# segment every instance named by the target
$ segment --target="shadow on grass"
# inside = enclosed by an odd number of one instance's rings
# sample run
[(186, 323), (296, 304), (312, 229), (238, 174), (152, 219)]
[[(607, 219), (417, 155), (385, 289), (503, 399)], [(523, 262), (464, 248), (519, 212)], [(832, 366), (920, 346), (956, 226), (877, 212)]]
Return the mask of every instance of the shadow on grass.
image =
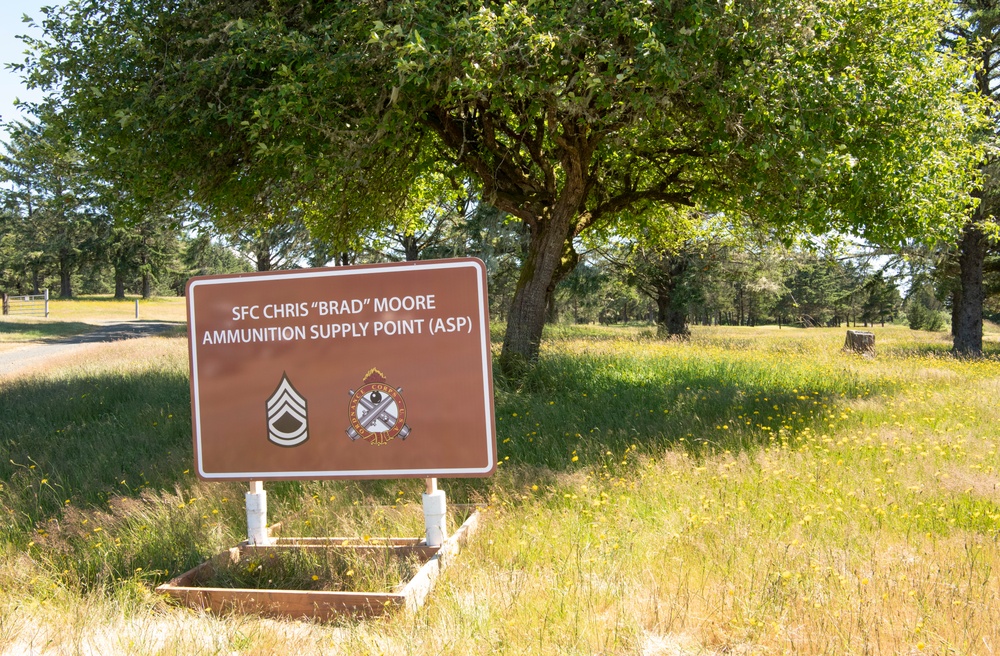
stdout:
[(573, 356), (553, 355), (543, 358), (519, 389), (498, 383), (496, 405), (500, 461), (549, 468), (558, 471), (619, 461), (627, 448), (653, 455), (680, 443), (695, 454), (748, 450), (806, 430), (823, 431), (835, 408), (837, 422), (843, 401), (893, 391), (892, 384), (884, 380), (863, 380), (853, 373), (828, 371), (787, 363), (761, 364), (737, 359), (661, 358), (634, 358), (627, 356)]
[[(680, 443), (698, 454), (710, 449), (738, 451), (769, 443), (782, 431), (792, 436), (806, 428), (823, 431), (832, 411), (846, 400), (891, 391), (888, 382), (786, 363), (765, 364), (737, 359), (632, 357), (627, 355), (550, 355), (543, 358), (518, 389), (499, 379), (496, 390), (498, 456), (503, 464), (566, 471), (606, 460), (619, 460), (627, 447), (652, 455)], [(14, 380), (0, 391), (0, 404), (8, 409), (0, 426), (0, 481), (10, 482), (0, 498), (24, 529), (56, 515), (67, 504), (100, 507), (116, 495), (135, 496), (145, 489), (172, 491), (176, 483), (194, 481), (188, 380), (184, 373), (146, 372), (52, 381), (32, 379)], [(391, 497), (399, 483), (393, 480), (341, 484), (368, 496)], [(470, 480), (457, 500), (466, 501), (487, 493), (489, 482)], [(277, 498), (290, 498), (302, 492), (300, 482), (274, 483)]]
[[(140, 321), (120, 321), (105, 325), (96, 326), (92, 324), (77, 322), (16, 323), (8, 322), (0, 322), (0, 341), (40, 341), (47, 344), (68, 344), (106, 342), (157, 335), (162, 336), (180, 336), (186, 331), (186, 325), (181, 322), (157, 321)], [(4, 340), (3, 335), (11, 336), (15, 339)]]
[(192, 457), (188, 379), (183, 373), (147, 372), (134, 374), (97, 376), (55, 381), (31, 379), (15, 380), (0, 389), (0, 404), (6, 409), (0, 427), (0, 480), (9, 483), (0, 494), (0, 499), (11, 518), (24, 529), (57, 515), (67, 504), (79, 507), (102, 506), (115, 496), (137, 496), (145, 489), (172, 489), (191, 467)]
[[(82, 335), (95, 329), (93, 325), (81, 322), (41, 322), (35, 323), (2, 321), (0, 325), (0, 341), (15, 341), (54, 340), (74, 336)], [(13, 337), (13, 340), (3, 338), (6, 336)]]
[(185, 323), (161, 321), (123, 321), (101, 326), (85, 334), (70, 336), (56, 340), (52, 340), (52, 343), (68, 344), (73, 343), (87, 343), (108, 342), (154, 336), (178, 337), (185, 334), (186, 328)]
[(241, 483), (200, 484), (194, 475), (188, 375), (183, 371), (144, 371), (83, 377), (67, 380), (17, 379), (0, 388), (0, 404), (5, 410), (0, 428), (0, 513), (8, 520), (0, 525), (0, 543), (7, 542), (28, 553), (52, 576), (79, 591), (114, 590), (140, 580), (151, 588), (240, 540), (246, 529)]
[[(17, 379), (0, 389), (0, 403), (5, 408), (0, 437), (0, 510), (9, 520), (0, 533), (22, 545), (39, 538), (39, 527), (58, 524), (43, 552), (51, 555), (52, 571), (73, 570), (81, 588), (93, 588), (130, 579), (139, 568), (158, 570), (151, 582), (159, 582), (202, 559), (221, 544), (230, 545), (244, 529), (240, 483), (214, 485), (197, 493), (214, 499), (196, 504), (146, 498), (179, 488), (186, 496), (195, 484), (191, 441), (189, 388), (186, 372), (160, 371), (85, 377), (69, 380)], [(500, 469), (498, 480), (468, 478), (442, 482), (453, 504), (486, 500), (497, 485), (517, 489), (562, 473), (606, 465), (613, 473), (627, 448), (654, 456), (679, 443), (696, 452), (751, 450), (767, 443), (787, 425), (790, 436), (805, 429), (824, 430), (826, 420), (847, 400), (892, 391), (890, 383), (797, 362), (764, 362), (737, 358), (633, 356), (628, 353), (573, 355), (555, 353), (544, 357), (518, 388), (499, 379), (495, 388)], [(338, 502), (392, 503), (399, 489), (418, 500), (423, 481), (387, 481), (279, 482), (267, 484), (274, 520), (306, 515), (316, 497)], [(95, 548), (102, 538), (93, 533), (96, 511), (107, 510), (103, 535), (114, 535), (124, 546)]]
[[(856, 373), (810, 365), (808, 358), (769, 361), (741, 360), (737, 351), (722, 358), (631, 356), (627, 354), (605, 355), (545, 354), (519, 385), (503, 380), (494, 366), (499, 470), (506, 484), (522, 488), (554, 474), (607, 465), (614, 472), (627, 449), (654, 457), (680, 445), (696, 456), (727, 451), (735, 454), (800, 436), (808, 429), (817, 433), (831, 432), (830, 421), (840, 426), (854, 420), (840, 416), (847, 401), (896, 392), (896, 383), (884, 378), (863, 378)], [(487, 479), (459, 479), (442, 483), (456, 503), (475, 502), (489, 497), (494, 483)], [(389, 500), (400, 486), (399, 481), (365, 481), (350, 483), (357, 494)], [(299, 483), (281, 483), (275, 487), (292, 498)]]

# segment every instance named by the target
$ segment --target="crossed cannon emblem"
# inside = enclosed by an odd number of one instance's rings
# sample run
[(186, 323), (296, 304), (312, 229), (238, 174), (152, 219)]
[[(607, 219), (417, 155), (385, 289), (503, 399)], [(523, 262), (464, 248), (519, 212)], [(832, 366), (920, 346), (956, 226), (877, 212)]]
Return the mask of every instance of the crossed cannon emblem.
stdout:
[(357, 390), (349, 390), (351, 401), (349, 407), (350, 425), (346, 432), (351, 440), (364, 439), (374, 445), (384, 445), (396, 437), (405, 440), (412, 430), (406, 423), (406, 407), (401, 394), (402, 388), (395, 388), (387, 384), (382, 373), (374, 369), (365, 377), (364, 384)]

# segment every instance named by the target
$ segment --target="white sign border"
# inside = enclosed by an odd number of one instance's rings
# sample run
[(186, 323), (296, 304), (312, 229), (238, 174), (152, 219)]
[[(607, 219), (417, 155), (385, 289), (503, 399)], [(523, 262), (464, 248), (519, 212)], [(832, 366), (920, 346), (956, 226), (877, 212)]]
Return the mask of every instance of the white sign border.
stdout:
[[(191, 366), (195, 451), (198, 475), (207, 480), (275, 480), (318, 479), (384, 479), (406, 477), (454, 477), (487, 475), (495, 468), (494, 453), (495, 437), (493, 433), (490, 363), (491, 351), (484, 293), (484, 263), (477, 259), (463, 259), (455, 261), (446, 260), (344, 269), (298, 270), (280, 274), (269, 273), (261, 275), (249, 274), (234, 277), (199, 279), (192, 281), (188, 286), (189, 353)], [(487, 465), (481, 468), (394, 469), (386, 470), (346, 470), (271, 472), (243, 472), (209, 473), (204, 470), (201, 429), (199, 380), (198, 375), (195, 304), (195, 292), (198, 287), (228, 284), (252, 283), (305, 278), (317, 278), (411, 272), (415, 270), (470, 268), (476, 271), (484, 388)]]

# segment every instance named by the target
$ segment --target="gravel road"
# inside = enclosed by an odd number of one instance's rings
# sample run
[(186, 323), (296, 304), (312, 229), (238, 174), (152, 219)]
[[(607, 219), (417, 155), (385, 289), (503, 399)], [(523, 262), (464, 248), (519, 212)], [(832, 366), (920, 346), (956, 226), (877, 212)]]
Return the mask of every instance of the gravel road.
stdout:
[(8, 376), (20, 370), (40, 363), (46, 359), (78, 350), (93, 344), (153, 336), (163, 334), (183, 325), (179, 323), (166, 322), (142, 321), (144, 322), (116, 322), (99, 325), (93, 330), (84, 334), (74, 336), (48, 340), (43, 343), (33, 343), (7, 351), (0, 352), (0, 377)]

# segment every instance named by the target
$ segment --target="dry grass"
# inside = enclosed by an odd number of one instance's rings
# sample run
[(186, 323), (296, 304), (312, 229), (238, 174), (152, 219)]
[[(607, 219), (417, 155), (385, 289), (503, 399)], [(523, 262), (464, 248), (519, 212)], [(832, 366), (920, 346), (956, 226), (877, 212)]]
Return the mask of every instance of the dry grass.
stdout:
[[(842, 354), (843, 330), (699, 329), (689, 344), (661, 343), (628, 330), (558, 331), (545, 346), (541, 365), (523, 387), (498, 386), (497, 405), (501, 468), (489, 482), (443, 481), (452, 501), (486, 502), (491, 510), (480, 532), (442, 579), (417, 616), (324, 625), (233, 616), (218, 618), (168, 606), (149, 590), (171, 570), (233, 543), (243, 531), (239, 485), (198, 483), (191, 475), (188, 420), (175, 404), (184, 402), (185, 340), (164, 338), (102, 346), (0, 386), (1, 397), (11, 404), (29, 392), (45, 395), (62, 420), (35, 432), (21, 424), (38, 468), (18, 470), (0, 497), (5, 508), (39, 519), (0, 530), (0, 653), (108, 654), (486, 654), (990, 654), (1000, 649), (1000, 457), (997, 452), (1000, 361), (954, 361), (938, 335), (876, 327), (879, 356), (874, 362)], [(272, 518), (284, 522), (286, 535), (411, 534), (419, 530), (419, 481), (270, 484)], [(161, 439), (165, 469), (156, 480), (129, 471), (126, 487), (111, 477), (93, 490), (56, 471), (57, 453), (83, 439), (93, 422), (115, 433), (105, 454)], [(139, 386), (134, 417), (86, 414), (130, 389), (120, 378)], [(53, 483), (63, 485), (56, 510), (31, 500)], [(69, 427), (46, 456), (44, 436)], [(3, 458), (21, 456), (8, 446)]]

